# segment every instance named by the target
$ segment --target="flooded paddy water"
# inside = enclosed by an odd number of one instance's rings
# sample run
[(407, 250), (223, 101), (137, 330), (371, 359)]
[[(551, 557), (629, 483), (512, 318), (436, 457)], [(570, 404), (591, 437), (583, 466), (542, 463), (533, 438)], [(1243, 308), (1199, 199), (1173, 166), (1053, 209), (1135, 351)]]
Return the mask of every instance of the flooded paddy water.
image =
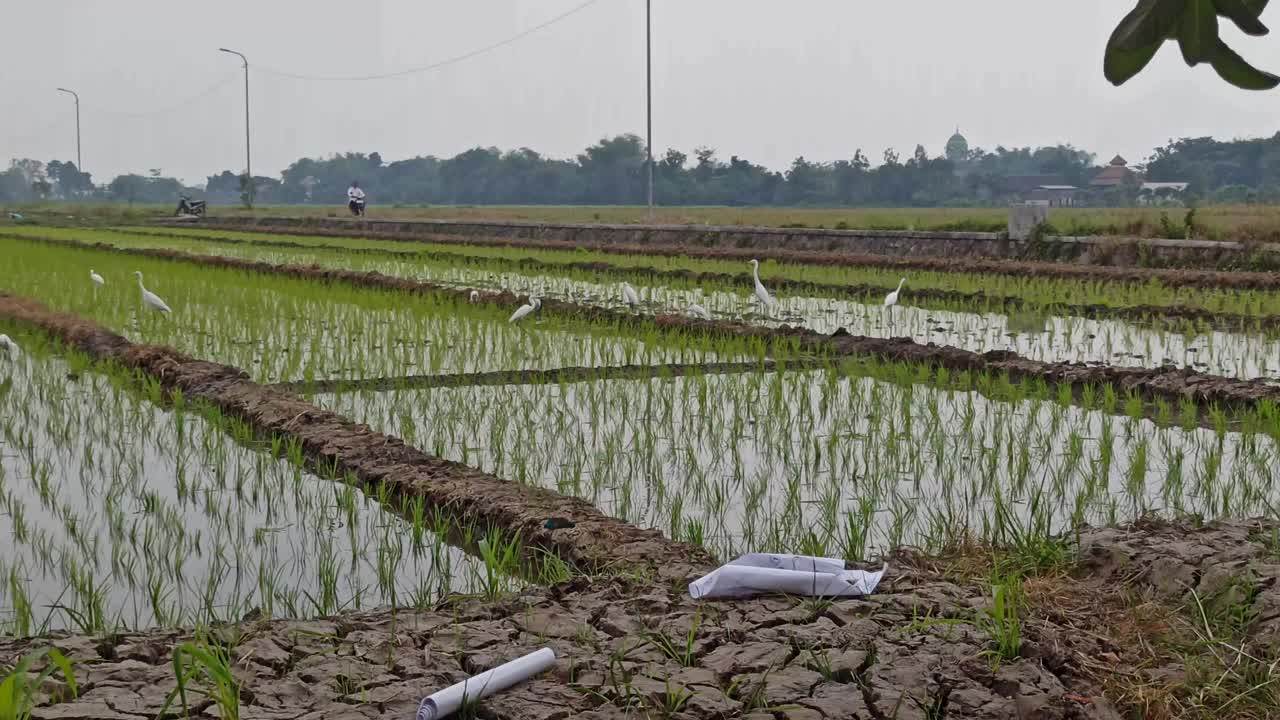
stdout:
[[(648, 314), (687, 314), (694, 303), (706, 309), (713, 318), (748, 322), (768, 327), (795, 326), (827, 335), (841, 328), (852, 334), (873, 337), (901, 337), (978, 352), (1011, 351), (1029, 359), (1050, 362), (1074, 362), (1129, 367), (1177, 367), (1230, 378), (1263, 378), (1280, 381), (1280, 331), (1231, 328), (1188, 322), (1169, 328), (1167, 323), (1072, 316), (1032, 307), (1018, 312), (996, 312), (982, 308), (966, 311), (945, 303), (913, 300), (910, 279), (896, 308), (884, 308), (881, 295), (860, 299), (774, 293), (776, 305), (763, 309), (750, 291), (719, 286), (698, 287), (684, 280), (660, 284), (638, 278), (632, 282), (641, 302), (633, 310)], [(138, 234), (100, 233), (94, 237), (124, 247), (168, 247), (186, 251), (281, 264), (300, 264), (368, 271), (455, 287), (510, 292), (522, 296), (550, 298), (591, 306), (625, 309), (620, 281), (592, 279), (589, 274), (551, 275), (454, 264), (425, 257), (411, 260), (341, 251), (264, 247)], [(1268, 293), (1254, 307), (1261, 308)]]
[(269, 617), (312, 617), (386, 605), (426, 606), (450, 591), (476, 591), (487, 581), (482, 562), (443, 542), (457, 528), (425, 507), (400, 515), (344, 478), (324, 479), (301, 468), (300, 449), (256, 439), (250, 428), (209, 408), (187, 407), (180, 398), (165, 408), (156, 388), (140, 387), (128, 373), (95, 369), (87, 358), (45, 343), (38, 335), (15, 335), (24, 346), (20, 356), (0, 359), (0, 534), (7, 548), (0, 556), (0, 633), (23, 635), (63, 628), (96, 633), (117, 628), (177, 627), (238, 619), (252, 612)]
[(404, 438), (429, 452), (509, 478), (588, 499), (607, 513), (706, 546), (722, 558), (749, 551), (809, 552), (861, 559), (901, 545), (937, 550), (970, 537), (996, 540), (1006, 533), (1055, 534), (1082, 523), (1107, 524), (1149, 514), (1241, 517), (1267, 513), (1280, 499), (1275, 436), (1200, 428), (1193, 411), (1168, 406), (1159, 424), (1122, 400), (1110, 411), (1086, 409), (1050, 398), (993, 399), (980, 393), (941, 390), (910, 377), (892, 378), (894, 367), (851, 366), (817, 371), (675, 377), (638, 381), (603, 381), (518, 386), (364, 391), (316, 396), (318, 404)]

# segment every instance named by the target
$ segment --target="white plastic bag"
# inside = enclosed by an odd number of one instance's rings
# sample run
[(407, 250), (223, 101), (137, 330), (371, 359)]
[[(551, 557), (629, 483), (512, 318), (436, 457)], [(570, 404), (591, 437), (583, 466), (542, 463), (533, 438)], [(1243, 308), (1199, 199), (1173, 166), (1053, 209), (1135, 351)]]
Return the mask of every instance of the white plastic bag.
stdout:
[(738, 598), (767, 593), (782, 593), (794, 595), (820, 597), (844, 597), (869, 595), (873, 592), (888, 568), (887, 563), (881, 570), (873, 572), (844, 569), (844, 561), (837, 559), (792, 555), (755, 553), (742, 556), (690, 584), (689, 593), (694, 599), (726, 598)]

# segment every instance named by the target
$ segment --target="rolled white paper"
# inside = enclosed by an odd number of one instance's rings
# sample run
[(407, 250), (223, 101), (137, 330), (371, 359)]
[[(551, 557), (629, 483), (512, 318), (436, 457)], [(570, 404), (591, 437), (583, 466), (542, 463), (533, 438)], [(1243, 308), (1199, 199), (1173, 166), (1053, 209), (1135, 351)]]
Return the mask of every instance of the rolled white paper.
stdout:
[(737, 559), (690, 584), (689, 591), (692, 598), (738, 598), (767, 593), (783, 593), (795, 595), (821, 597), (843, 597), (868, 595), (873, 592), (887, 570), (887, 565), (875, 572), (844, 570), (843, 560), (787, 555), (751, 554)]
[(416, 716), (417, 720), (435, 720), (449, 716), (468, 703), (483, 699), (533, 677), (554, 666), (556, 659), (553, 649), (547, 647), (474, 676), (424, 698), (421, 702)]

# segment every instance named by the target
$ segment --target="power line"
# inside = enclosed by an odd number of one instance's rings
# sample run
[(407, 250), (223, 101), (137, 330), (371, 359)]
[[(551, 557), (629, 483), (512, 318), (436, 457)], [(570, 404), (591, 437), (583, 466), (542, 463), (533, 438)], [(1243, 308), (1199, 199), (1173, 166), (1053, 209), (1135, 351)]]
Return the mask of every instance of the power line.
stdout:
[(426, 72), (467, 60), (506, 46), (558, 23), (598, 3), (601, 0), (588, 0), (563, 13), (514, 35), (489, 45), (427, 65), (388, 73), (357, 76), (321, 76), (296, 73), (255, 65), (254, 70), (276, 76), (294, 79), (337, 82), (362, 81), (398, 77)]

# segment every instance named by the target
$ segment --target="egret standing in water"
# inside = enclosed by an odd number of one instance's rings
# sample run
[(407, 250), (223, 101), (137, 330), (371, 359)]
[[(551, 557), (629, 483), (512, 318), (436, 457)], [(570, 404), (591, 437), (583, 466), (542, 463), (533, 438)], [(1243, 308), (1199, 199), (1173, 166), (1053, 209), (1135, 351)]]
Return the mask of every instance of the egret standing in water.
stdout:
[(639, 296), (635, 289), (628, 283), (624, 282), (622, 285), (622, 295), (624, 303), (634, 309), (639, 303)]
[(896, 289), (885, 297), (884, 304), (885, 307), (891, 307), (898, 304), (901, 290), (905, 282), (905, 278), (902, 278)]
[(540, 306), (541, 302), (539, 298), (531, 297), (529, 303), (524, 305), (517, 309), (509, 319), (509, 323), (514, 323), (522, 319), (537, 310)]
[(19, 346), (6, 334), (0, 334), (0, 350), (3, 350), (8, 357), (16, 357), (19, 353)]
[(688, 308), (688, 313), (693, 317), (704, 320), (711, 320), (712, 318), (708, 310), (704, 307), (696, 302), (691, 302)]
[(141, 271), (135, 271), (135, 275), (138, 279), (142, 300), (145, 305), (152, 310), (165, 314), (169, 314), (172, 312), (169, 306), (158, 296), (146, 289), (143, 283), (143, 275)]
[(892, 328), (893, 320), (893, 312), (892, 308), (898, 304), (901, 290), (905, 282), (905, 278), (902, 278), (897, 288), (886, 296), (884, 302), (884, 306), (889, 314), (889, 324)]
[(91, 282), (97, 287), (101, 287), (105, 285), (105, 280), (101, 275), (97, 274), (95, 270), (91, 269), (89, 275)]
[(755, 287), (755, 294), (763, 309), (763, 313), (774, 304), (775, 300), (761, 282), (759, 276), (759, 260), (753, 259), (750, 261), (753, 268), (753, 275)]

